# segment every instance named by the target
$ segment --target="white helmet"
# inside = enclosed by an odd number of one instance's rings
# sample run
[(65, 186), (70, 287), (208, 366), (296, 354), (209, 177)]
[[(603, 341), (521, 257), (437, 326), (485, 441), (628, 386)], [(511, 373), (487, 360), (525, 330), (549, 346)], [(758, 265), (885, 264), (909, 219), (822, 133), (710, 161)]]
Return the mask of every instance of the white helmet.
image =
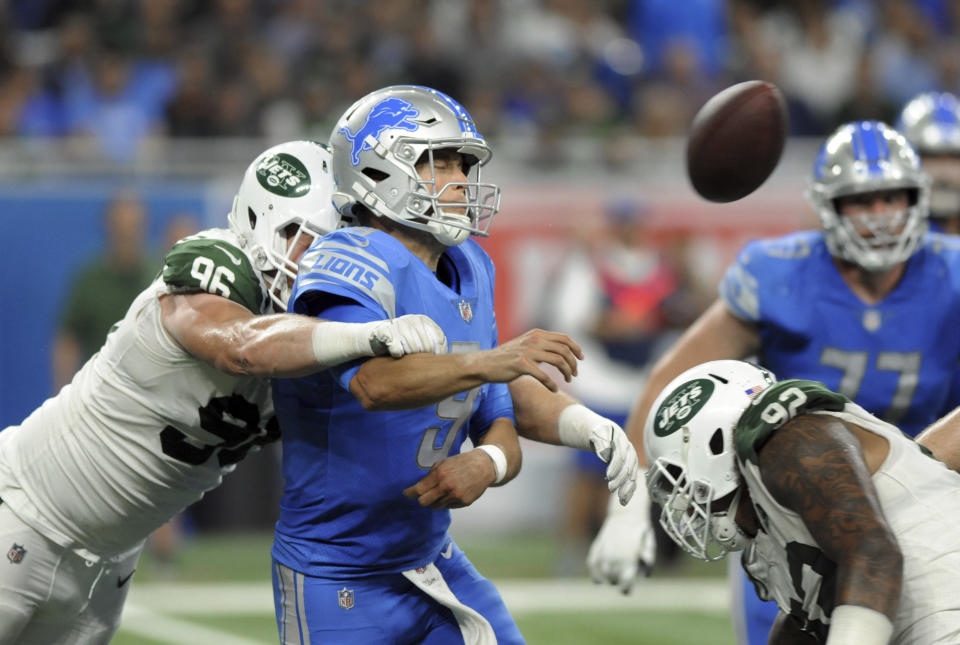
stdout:
[[(644, 442), (648, 463), (647, 484), (651, 499), (662, 507), (660, 522), (667, 534), (681, 547), (695, 557), (706, 560), (718, 560), (728, 552), (743, 549), (748, 539), (734, 520), (742, 493), (740, 476), (736, 462), (733, 432), (742, 414), (758, 394), (776, 381), (771, 372), (746, 362), (733, 360), (718, 360), (701, 364), (684, 372), (671, 381), (657, 398), (646, 421), (644, 432)], [(724, 503), (719, 511), (714, 510), (714, 504), (729, 497), (729, 504)]]
[[(870, 271), (885, 271), (908, 259), (918, 248), (927, 230), (930, 186), (929, 179), (922, 170), (916, 152), (899, 132), (878, 121), (860, 121), (843, 124), (823, 144), (814, 164), (812, 182), (806, 195), (823, 225), (826, 244), (831, 254)], [(843, 216), (837, 211), (836, 200), (841, 197), (882, 190), (906, 189), (911, 202), (907, 209), (890, 213)], [(870, 232), (869, 236), (861, 235), (857, 226)]]
[[(387, 217), (404, 225), (431, 232), (438, 241), (447, 246), (459, 244), (471, 234), (486, 235), (493, 216), (499, 210), (500, 188), (493, 184), (480, 182), (480, 168), (490, 160), (492, 153), (467, 111), (452, 98), (434, 89), (418, 86), (391, 86), (372, 92), (358, 101), (345, 112), (334, 127), (330, 137), (336, 186), (334, 201), (341, 214), (350, 217), (354, 204), (360, 204), (377, 216)], [(432, 152), (441, 149), (453, 149), (466, 156), (468, 181), (453, 186), (464, 186), (467, 202), (441, 202), (438, 197), (448, 186), (436, 186)], [(416, 165), (423, 155), (430, 164), (430, 179), (424, 180), (417, 172)]]
[(331, 197), (333, 191), (331, 155), (326, 145), (311, 141), (291, 141), (271, 147), (256, 158), (246, 170), (228, 218), (230, 229), (240, 237), (244, 250), (250, 258), (272, 300), (281, 310), (285, 310), (290, 290), (288, 281), (296, 278), (297, 264), (289, 257), (300, 236), (305, 233), (317, 237), (336, 229), (340, 218), (332, 204)]

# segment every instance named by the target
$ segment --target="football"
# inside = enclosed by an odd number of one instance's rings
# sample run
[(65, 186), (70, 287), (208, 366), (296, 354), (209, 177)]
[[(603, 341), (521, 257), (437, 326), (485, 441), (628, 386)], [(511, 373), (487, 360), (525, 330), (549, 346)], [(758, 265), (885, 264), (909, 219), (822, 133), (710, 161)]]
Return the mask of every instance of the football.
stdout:
[(762, 185), (776, 167), (783, 151), (787, 135), (788, 115), (783, 95), (775, 85), (765, 81), (751, 80), (728, 87), (710, 98), (695, 115), (689, 130), (686, 149), (686, 165), (688, 177), (697, 193), (705, 199), (714, 202), (731, 202), (745, 197)]

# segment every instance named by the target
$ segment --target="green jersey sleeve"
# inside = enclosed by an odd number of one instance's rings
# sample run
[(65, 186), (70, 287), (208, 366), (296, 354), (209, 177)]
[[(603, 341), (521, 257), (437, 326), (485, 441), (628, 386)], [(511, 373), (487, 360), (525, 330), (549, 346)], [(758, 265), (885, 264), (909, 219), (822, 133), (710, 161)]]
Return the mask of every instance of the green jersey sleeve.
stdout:
[(822, 411), (841, 412), (849, 401), (847, 397), (830, 390), (820, 382), (797, 379), (790, 379), (778, 382), (761, 393), (751, 404), (741, 416), (734, 431), (734, 444), (739, 459), (744, 462), (749, 461), (757, 464), (757, 454), (774, 431), (795, 417), (811, 412)]
[(196, 293), (205, 292), (225, 297), (245, 307), (255, 314), (261, 313), (262, 295), (259, 279), (247, 256), (237, 247), (223, 240), (206, 238), (187, 238), (174, 246), (165, 258), (162, 273), (163, 282), (175, 293)]

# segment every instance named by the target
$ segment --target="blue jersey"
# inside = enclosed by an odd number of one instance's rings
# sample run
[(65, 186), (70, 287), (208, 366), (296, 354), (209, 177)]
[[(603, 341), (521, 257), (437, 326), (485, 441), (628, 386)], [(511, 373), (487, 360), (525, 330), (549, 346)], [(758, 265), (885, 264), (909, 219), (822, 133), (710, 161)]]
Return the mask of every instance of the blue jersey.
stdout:
[(909, 259), (904, 273), (894, 291), (876, 305), (867, 305), (853, 293), (837, 271), (820, 231), (809, 231), (748, 243), (728, 270), (720, 286), (720, 296), (734, 316), (757, 324), (761, 340), (760, 362), (781, 378), (798, 378), (820, 381), (912, 436), (960, 403), (958, 368), (960, 364), (960, 337), (955, 326), (960, 319), (960, 238), (929, 233), (923, 246)]
[[(444, 544), (450, 520), (449, 511), (424, 508), (401, 492), (425, 476), (433, 464), (458, 451), (468, 435), (476, 442), (497, 418), (513, 418), (512, 402), (506, 384), (487, 384), (421, 409), (368, 413), (349, 391), (349, 383), (362, 361), (305, 378), (275, 381), (274, 400), (283, 435), (283, 470), (285, 485), (273, 550), (273, 558), (292, 569), (319, 577), (352, 577), (409, 570), (435, 561)], [(293, 311), (348, 322), (379, 320), (407, 314), (426, 314), (444, 330), (452, 352), (482, 351), (496, 346), (497, 333), (494, 312), (494, 268), (489, 256), (471, 239), (444, 252), (437, 272), (447, 277), (450, 287), (391, 235), (368, 228), (348, 228), (331, 233), (317, 241), (303, 257), (288, 307)]]

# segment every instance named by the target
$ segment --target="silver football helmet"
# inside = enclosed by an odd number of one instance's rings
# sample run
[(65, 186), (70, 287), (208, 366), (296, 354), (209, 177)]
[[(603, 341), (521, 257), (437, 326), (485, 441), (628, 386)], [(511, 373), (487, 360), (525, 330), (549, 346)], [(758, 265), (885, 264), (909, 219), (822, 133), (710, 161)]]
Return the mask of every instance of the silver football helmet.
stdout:
[[(902, 134), (879, 121), (860, 121), (843, 124), (822, 145), (813, 167), (813, 178), (806, 195), (819, 217), (830, 253), (869, 271), (885, 271), (908, 259), (918, 248), (928, 228), (929, 178), (921, 169), (918, 156)], [(907, 189), (910, 200), (908, 208), (899, 211), (842, 216), (837, 209), (837, 199), (844, 196), (894, 189)]]
[(758, 394), (776, 381), (771, 372), (746, 362), (734, 360), (718, 360), (701, 364), (682, 373), (667, 385), (654, 403), (644, 428), (644, 445), (649, 466), (646, 481), (651, 500), (662, 507), (660, 524), (675, 542), (694, 557), (710, 561), (722, 558), (726, 553), (744, 548), (748, 539), (735, 520), (742, 494), (741, 481), (736, 461), (733, 432), (740, 417)]
[[(387, 217), (404, 225), (431, 232), (438, 241), (447, 246), (459, 244), (471, 234), (486, 235), (493, 216), (499, 210), (500, 190), (497, 185), (480, 182), (480, 168), (490, 160), (492, 153), (467, 111), (452, 98), (436, 90), (419, 86), (391, 86), (370, 93), (348, 109), (334, 127), (330, 137), (336, 187), (334, 202), (342, 215), (350, 217), (354, 204), (360, 204), (377, 216)], [(461, 184), (436, 185), (432, 151), (451, 148), (465, 156), (467, 181)], [(466, 190), (466, 203), (440, 198), (461, 186)], [(422, 179), (415, 166), (424, 160), (429, 163), (430, 173), (428, 179)]]
[(329, 149), (323, 144), (311, 141), (291, 141), (271, 147), (256, 158), (246, 170), (228, 218), (230, 229), (240, 237), (244, 250), (250, 259), (271, 299), (281, 311), (285, 311), (290, 292), (290, 283), (297, 275), (297, 264), (291, 256), (302, 235), (318, 237), (337, 228), (340, 218), (331, 201), (333, 189), (331, 155)]
[(933, 180), (930, 201), (930, 216), (934, 218), (950, 218), (960, 216), (960, 100), (951, 93), (928, 92), (918, 95), (905, 105), (898, 120), (897, 127), (914, 147), (922, 159), (924, 168)]

